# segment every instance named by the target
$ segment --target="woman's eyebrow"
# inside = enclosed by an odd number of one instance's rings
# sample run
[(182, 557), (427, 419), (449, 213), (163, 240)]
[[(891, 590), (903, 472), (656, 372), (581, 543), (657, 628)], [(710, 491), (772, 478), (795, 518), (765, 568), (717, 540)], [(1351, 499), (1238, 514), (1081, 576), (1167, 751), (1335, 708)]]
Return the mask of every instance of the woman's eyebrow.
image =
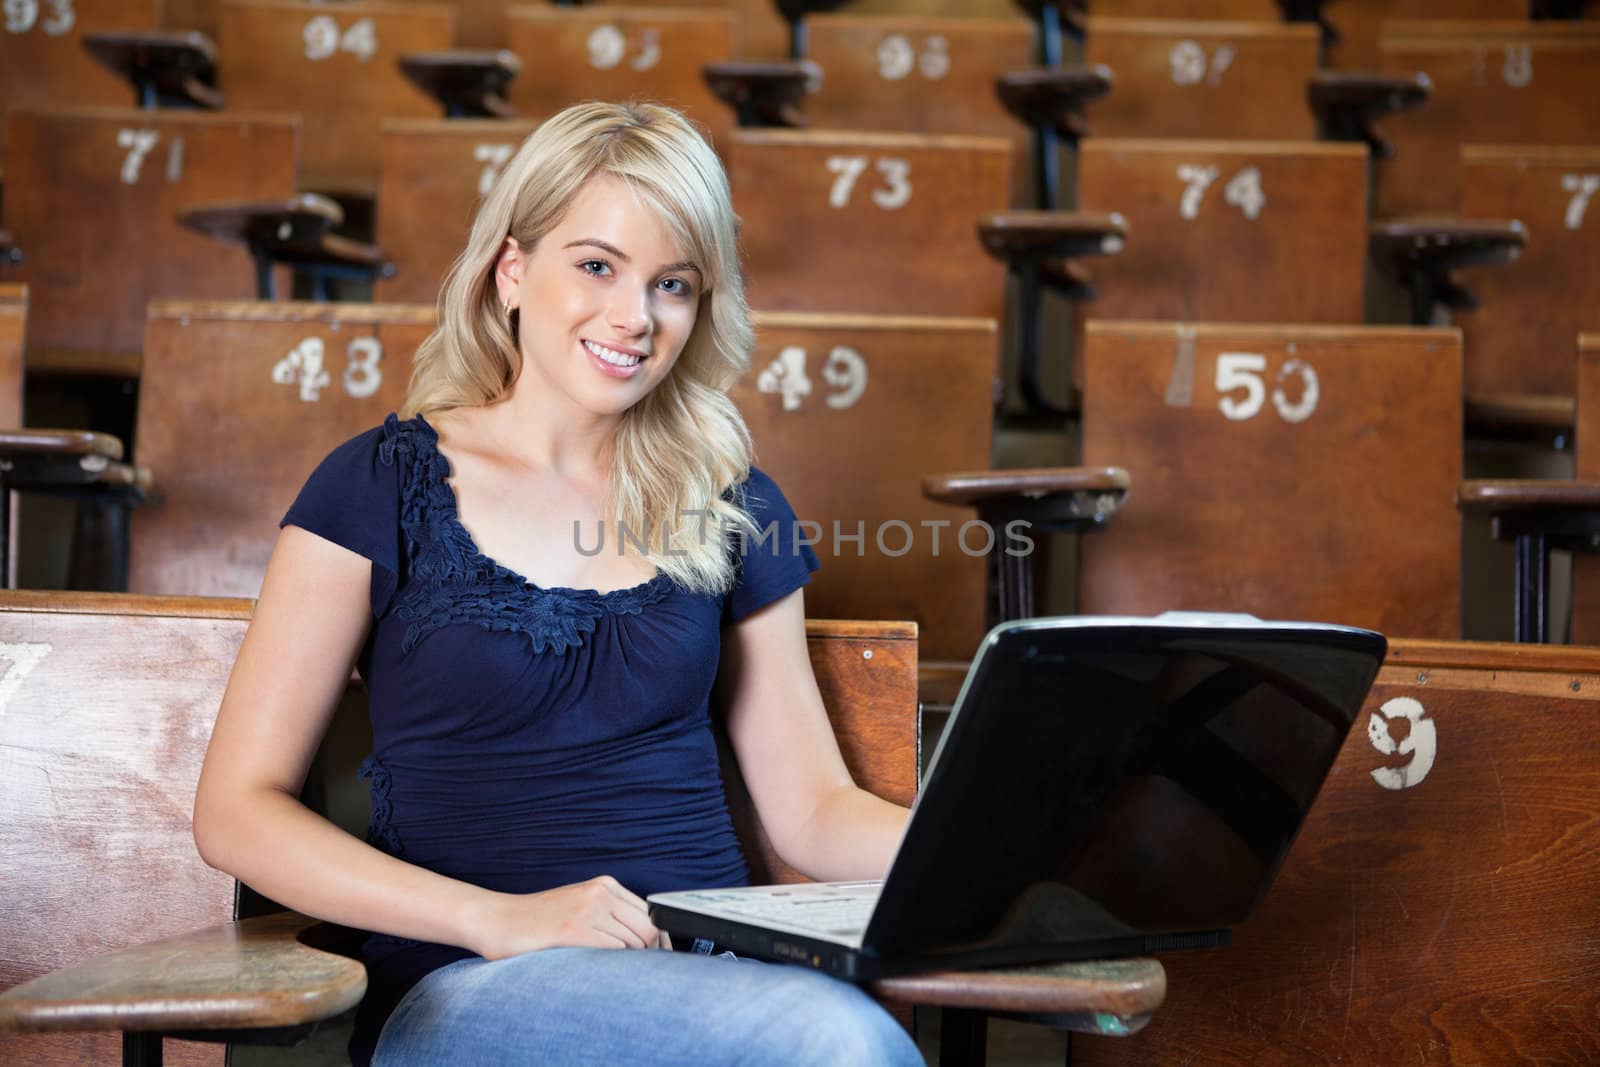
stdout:
[[(563, 250), (584, 245), (598, 248), (614, 256), (623, 262), (627, 263), (631, 262), (631, 257), (606, 241), (596, 238), (581, 238), (564, 244)], [(665, 265), (660, 269), (664, 273), (686, 270), (691, 270), (698, 274), (703, 274), (700, 268), (692, 261), (685, 260)]]

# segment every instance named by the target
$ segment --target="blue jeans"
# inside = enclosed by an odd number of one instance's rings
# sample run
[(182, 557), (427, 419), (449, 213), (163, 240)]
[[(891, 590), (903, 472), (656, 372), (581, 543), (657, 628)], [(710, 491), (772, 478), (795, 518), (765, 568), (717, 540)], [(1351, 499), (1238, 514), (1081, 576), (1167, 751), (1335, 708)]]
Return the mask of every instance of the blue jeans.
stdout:
[(493, 961), (476, 958), (458, 961), (427, 975), (400, 1003), (381, 1031), (373, 1067), (528, 1065), (653, 1065), (693, 1067), (796, 1065), (823, 1067), (907, 1067), (924, 1064), (919, 1052), (899, 1023), (859, 988), (798, 966), (725, 959), (672, 951), (553, 948)]

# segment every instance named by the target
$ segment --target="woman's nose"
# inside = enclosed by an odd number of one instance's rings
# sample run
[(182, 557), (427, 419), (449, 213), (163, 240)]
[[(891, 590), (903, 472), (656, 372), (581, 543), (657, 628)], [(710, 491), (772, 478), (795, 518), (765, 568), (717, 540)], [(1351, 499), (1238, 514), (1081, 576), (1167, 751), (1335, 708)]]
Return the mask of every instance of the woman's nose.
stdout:
[(614, 295), (608, 307), (608, 322), (616, 328), (625, 330), (632, 334), (644, 333), (650, 326), (649, 300), (648, 295), (643, 289), (634, 289), (630, 287), (620, 286), (614, 291)]

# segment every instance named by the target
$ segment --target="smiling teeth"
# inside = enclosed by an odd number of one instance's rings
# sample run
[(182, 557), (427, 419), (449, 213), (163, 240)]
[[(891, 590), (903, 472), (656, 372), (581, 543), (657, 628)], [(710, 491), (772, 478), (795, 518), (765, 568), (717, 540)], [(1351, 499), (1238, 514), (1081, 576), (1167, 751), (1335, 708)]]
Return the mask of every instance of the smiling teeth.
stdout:
[(582, 343), (592, 353), (605, 362), (620, 367), (630, 367), (638, 364), (642, 357), (634, 355), (630, 355), (616, 351), (591, 341), (586, 340)]

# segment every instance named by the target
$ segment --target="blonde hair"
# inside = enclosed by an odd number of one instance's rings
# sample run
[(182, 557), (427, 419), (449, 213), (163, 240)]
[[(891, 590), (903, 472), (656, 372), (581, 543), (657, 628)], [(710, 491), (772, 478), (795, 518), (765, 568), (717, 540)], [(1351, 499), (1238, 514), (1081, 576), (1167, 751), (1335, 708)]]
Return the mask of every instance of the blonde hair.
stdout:
[(750, 436), (727, 391), (748, 368), (754, 338), (737, 257), (736, 226), (725, 170), (703, 137), (680, 113), (651, 103), (585, 103), (568, 108), (543, 123), (521, 146), (478, 209), (466, 247), (448, 270), (440, 293), (437, 326), (418, 349), (402, 417), (495, 402), (505, 397), (522, 369), (514, 323), (503, 313), (493, 275), (508, 234), (526, 253), (563, 218), (581, 187), (597, 173), (616, 176), (657, 213), (704, 274), (696, 324), (669, 376), (623, 415), (610, 455), (611, 513), (618, 534), (625, 528), (648, 542), (642, 554), (673, 580), (692, 592), (725, 592), (734, 584), (734, 563), (726, 545), (734, 529), (755, 530), (740, 502), (724, 495), (749, 475)]

